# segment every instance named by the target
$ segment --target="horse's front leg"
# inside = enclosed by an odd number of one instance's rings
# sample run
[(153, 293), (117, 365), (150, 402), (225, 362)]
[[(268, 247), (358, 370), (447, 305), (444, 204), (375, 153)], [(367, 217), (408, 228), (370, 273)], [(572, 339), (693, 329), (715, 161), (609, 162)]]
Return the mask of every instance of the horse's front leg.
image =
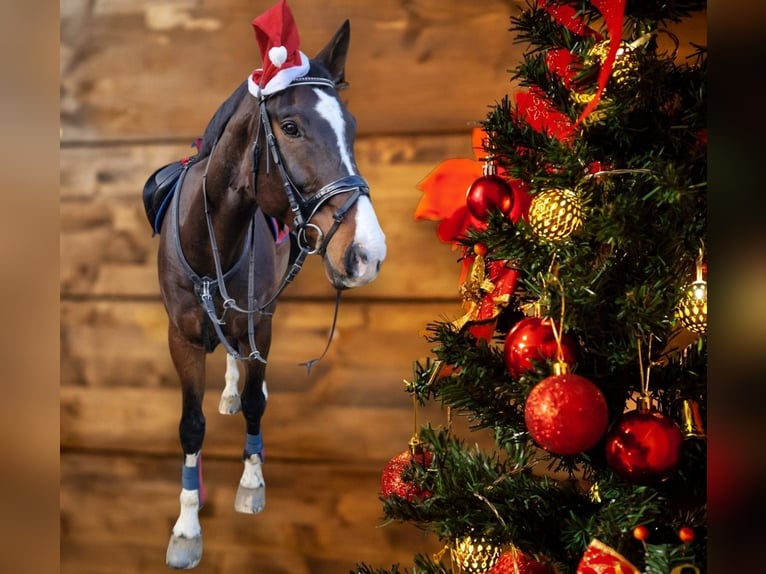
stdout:
[(180, 497), (180, 513), (172, 531), (166, 554), (166, 564), (172, 568), (189, 569), (197, 566), (202, 556), (202, 534), (198, 514), (204, 503), (204, 489), (202, 480), (201, 451), (205, 433), (205, 419), (202, 408), (204, 392), (205, 352), (202, 347), (191, 343), (171, 325), (169, 335), (169, 346), (172, 359), (179, 376), (182, 390), (182, 414), (179, 426), (180, 440), (184, 455), (182, 470), (182, 487)]
[[(265, 364), (257, 360), (249, 360), (245, 366), (245, 382), (241, 397), (242, 411), (246, 421), (246, 435), (243, 456), (244, 469), (238, 487), (235, 499), (235, 510), (239, 512), (253, 514), (261, 512), (265, 505), (265, 481), (263, 476), (262, 465), (264, 460), (263, 451), (263, 441), (261, 427), (261, 420), (266, 408), (267, 396), (266, 383), (264, 379), (265, 373)], [(265, 358), (268, 351), (268, 344), (259, 345), (259, 350)]]
[(225, 386), (219, 401), (219, 413), (228, 415), (235, 414), (241, 411), (241, 401), (238, 388), (239, 375), (239, 371), (236, 359), (227, 352), (226, 357)]

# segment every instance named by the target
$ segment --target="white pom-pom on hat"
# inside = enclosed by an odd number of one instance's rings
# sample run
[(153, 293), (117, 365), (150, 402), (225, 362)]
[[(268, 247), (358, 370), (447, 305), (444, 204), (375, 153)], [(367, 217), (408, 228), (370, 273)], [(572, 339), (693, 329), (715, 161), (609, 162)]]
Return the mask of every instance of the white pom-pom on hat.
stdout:
[(279, 68), (284, 64), (287, 59), (287, 50), (285, 46), (274, 46), (269, 49), (268, 53), (269, 59), (273, 65)]

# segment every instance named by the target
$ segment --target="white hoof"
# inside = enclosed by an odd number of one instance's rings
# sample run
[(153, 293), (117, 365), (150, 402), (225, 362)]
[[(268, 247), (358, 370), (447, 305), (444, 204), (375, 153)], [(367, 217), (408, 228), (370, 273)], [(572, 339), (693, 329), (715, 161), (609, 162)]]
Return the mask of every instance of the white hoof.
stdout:
[(223, 395), (220, 397), (218, 409), (220, 414), (229, 415), (238, 414), (241, 410), (241, 401), (240, 397), (237, 393), (236, 395)]
[(234, 507), (237, 512), (248, 514), (256, 514), (262, 511), (265, 506), (265, 485), (255, 488), (249, 488), (239, 485), (236, 494)]
[(202, 538), (201, 534), (193, 538), (171, 535), (167, 550), (166, 559), (167, 566), (177, 569), (190, 569), (194, 568), (199, 564), (202, 554)]
[(244, 460), (244, 470), (238, 486), (235, 498), (235, 510), (240, 513), (253, 514), (261, 512), (265, 505), (265, 482), (262, 472), (262, 462), (259, 454), (253, 454)]

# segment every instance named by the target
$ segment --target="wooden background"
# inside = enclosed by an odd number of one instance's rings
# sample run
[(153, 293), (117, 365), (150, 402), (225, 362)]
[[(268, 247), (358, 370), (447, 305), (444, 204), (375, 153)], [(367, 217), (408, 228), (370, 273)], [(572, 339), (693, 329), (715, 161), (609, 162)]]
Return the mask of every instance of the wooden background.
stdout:
[[(325, 574), (351, 572), (358, 561), (386, 568), (397, 562), (409, 568), (413, 553), (439, 551), (439, 543), (408, 525), (383, 525), (378, 490), (382, 468), (391, 457), (405, 449), (413, 430), (413, 407), (401, 381), (412, 374), (412, 362), (430, 355), (422, 332), (428, 321), (460, 315), (457, 254), (435, 237), (435, 223), (414, 221), (413, 212), (421, 195), (416, 186), (444, 158), (471, 157), (470, 130), (494, 102), (513, 90), (507, 71), (524, 56), (508, 30), (510, 16), (522, 9), (523, 1), (381, 0), (376, 2), (291, 0), (304, 52), (314, 56), (347, 17), (353, 34), (346, 74), (352, 87), (343, 94), (358, 122), (357, 161), (372, 190), (373, 200), (388, 241), (388, 258), (376, 282), (343, 295), (336, 337), (327, 356), (308, 375), (298, 364), (322, 352), (332, 319), (334, 292), (326, 282), (319, 262), (311, 260), (280, 301), (267, 374), (270, 394), (265, 420), (267, 506), (259, 516), (245, 516), (233, 511), (233, 498), (240, 472), (245, 423), (240, 416), (219, 416), (216, 402), (223, 386), (224, 350), (210, 356), (204, 465), (208, 502), (200, 515), (205, 545), (199, 573)], [(178, 511), (181, 457), (177, 434), (180, 394), (166, 345), (166, 317), (160, 300), (156, 275), (157, 238), (153, 238), (139, 198), (146, 178), (159, 166), (192, 153), (191, 144), (220, 104), (260, 61), (250, 21), (272, 1), (134, 0), (61, 0), (60, 286), (61, 290), (61, 572), (65, 574), (165, 573), (164, 550)], [(683, 41), (705, 42), (704, 14), (677, 31)], [(446, 423), (437, 405), (419, 413), (419, 422)], [(454, 427), (471, 441), (487, 439), (469, 435), (459, 418)]]

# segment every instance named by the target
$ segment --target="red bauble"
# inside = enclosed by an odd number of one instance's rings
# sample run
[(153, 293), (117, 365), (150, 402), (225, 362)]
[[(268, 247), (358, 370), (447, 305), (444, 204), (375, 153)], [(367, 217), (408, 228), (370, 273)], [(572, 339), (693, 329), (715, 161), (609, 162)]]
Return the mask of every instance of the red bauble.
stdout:
[(504, 215), (508, 215), (513, 207), (514, 199), (512, 190), (508, 182), (500, 176), (493, 174), (488, 174), (480, 177), (467, 189), (466, 202), (468, 210), (476, 219), (483, 222), (488, 220), (490, 211), (500, 210)]
[(432, 461), (433, 455), (430, 451), (425, 450), (414, 454), (409, 450), (406, 450), (391, 459), (384, 468), (381, 479), (381, 493), (383, 497), (388, 498), (395, 495), (405, 499), (411, 502), (417, 499), (421, 500), (431, 496), (430, 492), (417, 487), (409, 481), (405, 481), (402, 477), (402, 473), (412, 463), (428, 467)]
[(549, 564), (537, 561), (517, 549), (513, 549), (502, 554), (496, 563), (491, 569), (487, 571), (487, 574), (554, 574), (555, 572), (552, 566)]
[(634, 484), (650, 484), (667, 480), (676, 470), (680, 459), (683, 446), (683, 437), (681, 431), (672, 419), (655, 410), (635, 410), (624, 415), (614, 423), (606, 437), (606, 459), (609, 466), (617, 475)]
[(539, 446), (549, 452), (559, 455), (574, 455), (585, 451), (593, 447), (603, 435), (608, 423), (608, 410), (605, 398), (597, 386), (585, 377), (570, 373), (547, 376), (532, 389), (526, 400), (524, 414), (525, 422), (531, 436)]
[[(503, 354), (505, 366), (514, 379), (518, 379), (521, 374), (534, 368), (535, 363), (543, 363), (548, 359), (557, 360), (557, 346), (552, 327), (553, 323), (550, 318), (526, 317), (515, 324), (506, 337)], [(574, 338), (564, 333), (561, 338), (563, 361), (570, 365), (576, 363), (579, 353), (577, 344)]]

